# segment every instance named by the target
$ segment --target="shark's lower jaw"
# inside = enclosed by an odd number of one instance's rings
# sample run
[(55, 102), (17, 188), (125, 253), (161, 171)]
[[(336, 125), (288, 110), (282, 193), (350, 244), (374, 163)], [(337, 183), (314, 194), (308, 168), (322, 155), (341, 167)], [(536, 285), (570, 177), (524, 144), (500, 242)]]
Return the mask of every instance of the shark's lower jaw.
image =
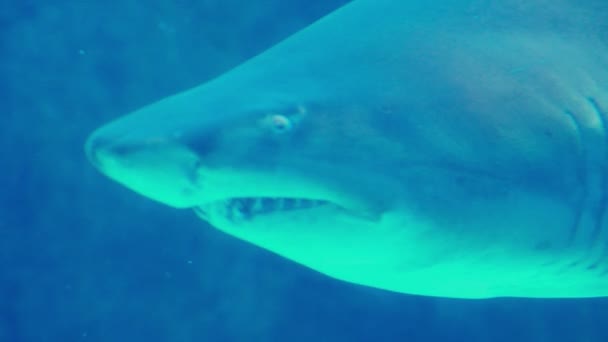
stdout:
[(331, 202), (324, 200), (317, 200), (298, 198), (282, 198), (260, 197), (241, 197), (239, 198), (230, 198), (223, 200), (214, 201), (197, 206), (194, 209), (198, 216), (208, 222), (227, 221), (234, 224), (245, 223), (261, 216), (266, 216), (282, 212), (294, 212), (326, 206), (337, 206)]

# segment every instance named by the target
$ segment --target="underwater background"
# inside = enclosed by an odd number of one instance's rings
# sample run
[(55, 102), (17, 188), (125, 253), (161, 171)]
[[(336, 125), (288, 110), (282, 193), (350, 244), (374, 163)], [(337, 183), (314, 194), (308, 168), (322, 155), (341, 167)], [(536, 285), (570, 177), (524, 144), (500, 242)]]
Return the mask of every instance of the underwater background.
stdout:
[(189, 211), (172, 209), (135, 194), (102, 176), (86, 161), (82, 146), (88, 134), (99, 125), (148, 103), (193, 86), (225, 72), (348, 1), (344, 0), (149, 0), (69, 1), (3, 0), (0, 9), (0, 342), (43, 341), (572, 341), (608, 341), (608, 299), (543, 300), (529, 299), (458, 300), (397, 294), (336, 281), (212, 229)]

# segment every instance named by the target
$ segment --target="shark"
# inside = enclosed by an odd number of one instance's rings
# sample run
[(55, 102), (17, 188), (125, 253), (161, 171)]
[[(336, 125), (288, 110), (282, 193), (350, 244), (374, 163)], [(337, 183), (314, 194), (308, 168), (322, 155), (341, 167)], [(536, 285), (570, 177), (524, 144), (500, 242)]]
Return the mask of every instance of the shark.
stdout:
[(601, 7), (573, 1), (507, 1), (457, 0), (432, 1), (354, 0), (229, 71), (198, 86), (167, 97), (102, 126), (90, 135), (84, 147), (89, 160), (105, 175), (137, 193), (173, 208), (190, 209), (216, 229), (331, 277), (356, 284), (412, 295), (473, 299), (500, 297), (558, 298), (600, 297), (608, 295), (608, 54)]

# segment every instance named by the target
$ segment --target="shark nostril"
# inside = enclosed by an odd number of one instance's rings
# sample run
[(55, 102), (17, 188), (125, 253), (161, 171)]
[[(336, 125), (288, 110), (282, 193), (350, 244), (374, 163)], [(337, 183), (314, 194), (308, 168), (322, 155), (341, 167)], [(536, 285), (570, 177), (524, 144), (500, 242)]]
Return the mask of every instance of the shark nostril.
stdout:
[(85, 145), (85, 151), (90, 161), (98, 168), (103, 168), (104, 162), (110, 159), (114, 160), (119, 159), (125, 159), (125, 158), (141, 149), (141, 146), (136, 144), (118, 143), (115, 139), (109, 138), (106, 136), (94, 133), (87, 141)]
[(108, 140), (100, 136), (96, 135), (91, 135), (86, 142), (85, 147), (85, 151), (87, 156), (91, 163), (92, 163), (98, 168), (102, 168), (102, 163), (100, 159), (100, 155), (103, 151), (107, 150), (109, 144)]
[(88, 158), (97, 168), (102, 168), (105, 160), (109, 158), (115, 159), (127, 156), (136, 150), (136, 146), (129, 144), (117, 144), (115, 140), (100, 135), (94, 134), (87, 140), (85, 147), (85, 151)]

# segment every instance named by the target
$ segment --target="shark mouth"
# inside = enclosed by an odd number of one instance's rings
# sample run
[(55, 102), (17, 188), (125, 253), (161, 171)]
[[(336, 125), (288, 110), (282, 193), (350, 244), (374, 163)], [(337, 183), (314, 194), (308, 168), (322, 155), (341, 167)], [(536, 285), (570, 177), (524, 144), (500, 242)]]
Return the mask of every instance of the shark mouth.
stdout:
[(216, 201), (195, 207), (194, 209), (198, 216), (204, 220), (210, 222), (214, 221), (218, 218), (222, 218), (233, 223), (237, 223), (251, 220), (260, 215), (268, 215), (280, 211), (294, 211), (315, 208), (330, 205), (331, 202), (323, 200), (315, 200), (299, 198), (281, 198), (261, 197), (257, 198), (251, 197), (245, 197), (243, 198), (231, 198), (224, 200)]

